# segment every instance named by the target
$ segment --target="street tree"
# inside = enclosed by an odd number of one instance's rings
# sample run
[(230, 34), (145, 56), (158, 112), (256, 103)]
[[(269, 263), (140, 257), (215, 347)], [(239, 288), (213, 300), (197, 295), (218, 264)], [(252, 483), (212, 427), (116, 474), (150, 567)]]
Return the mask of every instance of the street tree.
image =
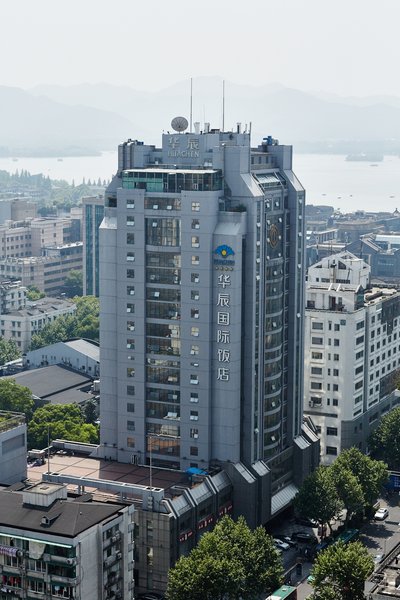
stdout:
[(19, 385), (12, 379), (0, 379), (0, 410), (7, 411), (20, 412), (25, 414), (28, 421), (32, 416), (34, 408), (34, 403), (31, 391), (27, 387)]
[(216, 526), (213, 531), (205, 534), (188, 556), (181, 557), (173, 568), (169, 571), (167, 593), (168, 600), (235, 600), (254, 600), (262, 594), (267, 594), (281, 585), (283, 572), (281, 560), (274, 546), (272, 539), (261, 527), (252, 532), (242, 516), (236, 523), (230, 517), (224, 517)]
[(345, 544), (340, 541), (328, 547), (325, 551), (318, 554), (312, 570), (313, 581), (311, 583), (315, 590), (313, 598), (324, 599), (331, 596), (324, 596), (324, 590), (330, 593), (332, 589), (336, 594), (335, 600), (364, 600), (364, 588), (366, 579), (371, 575), (374, 569), (374, 565), (372, 557), (365, 546), (361, 542), (356, 542)]
[(306, 478), (295, 498), (295, 507), (298, 513), (308, 518), (317, 520), (323, 527), (326, 523), (331, 529), (330, 522), (333, 518), (338, 516), (342, 509), (343, 505), (337, 493), (334, 482), (331, 476), (329, 467), (320, 466)]
[(16, 344), (14, 340), (10, 339), (8, 340), (0, 336), (0, 366), (2, 366), (7, 362), (15, 360), (21, 357), (21, 353)]
[(369, 438), (369, 445), (371, 454), (374, 458), (383, 460), (388, 463), (389, 467), (394, 470), (400, 470), (400, 407), (396, 407), (382, 417), (378, 426)]
[(342, 467), (349, 471), (354, 475), (361, 487), (364, 497), (364, 507), (372, 506), (379, 496), (382, 486), (387, 479), (388, 475), (387, 470), (387, 466), (384, 462), (372, 459), (361, 452), (358, 448), (352, 447), (352, 448), (342, 451), (332, 466), (333, 471), (338, 472)]
[(358, 512), (362, 512), (366, 505), (363, 489), (357, 477), (347, 468), (341, 463), (334, 463), (330, 468), (330, 476), (333, 480), (336, 492), (346, 510), (346, 523), (350, 520), (353, 515)]

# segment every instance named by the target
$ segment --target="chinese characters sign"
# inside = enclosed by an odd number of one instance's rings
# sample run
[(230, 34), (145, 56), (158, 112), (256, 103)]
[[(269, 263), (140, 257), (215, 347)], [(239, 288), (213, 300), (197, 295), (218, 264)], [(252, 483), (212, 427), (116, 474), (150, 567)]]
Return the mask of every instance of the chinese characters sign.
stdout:
[(218, 295), (217, 296), (217, 306), (218, 310), (217, 315), (217, 344), (216, 357), (218, 362), (217, 373), (217, 380), (222, 381), (229, 381), (230, 377), (230, 366), (231, 354), (230, 347), (231, 301), (231, 296), (229, 290), (231, 283), (231, 275), (226, 273), (222, 273), (217, 276)]
[[(168, 157), (179, 158), (200, 158), (199, 139), (195, 137), (187, 136), (173, 135), (168, 138)], [(186, 142), (186, 145), (180, 142)]]

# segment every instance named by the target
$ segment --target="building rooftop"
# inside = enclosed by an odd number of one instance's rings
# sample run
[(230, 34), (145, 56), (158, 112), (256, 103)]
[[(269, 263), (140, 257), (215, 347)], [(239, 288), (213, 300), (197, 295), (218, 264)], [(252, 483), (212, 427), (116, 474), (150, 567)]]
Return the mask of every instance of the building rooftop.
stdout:
[(64, 342), (65, 346), (66, 346), (85, 355), (94, 360), (99, 361), (100, 359), (100, 349), (99, 345), (91, 341), (83, 339), (78, 339)]
[[(31, 483), (40, 482), (43, 474), (49, 472), (56, 473), (61, 476), (76, 476), (84, 478), (104, 480), (114, 482), (134, 484), (148, 486), (150, 482), (150, 470), (149, 466), (134, 465), (84, 456), (70, 455), (61, 450), (50, 457), (50, 466), (46, 464), (39, 466), (30, 466), (28, 470), (28, 478)], [(174, 486), (190, 487), (190, 481), (188, 475), (181, 471), (161, 469), (152, 467), (152, 484), (154, 488), (164, 489), (166, 498), (175, 496)], [(96, 492), (96, 487), (90, 488), (85, 486), (86, 491)], [(102, 494), (96, 493), (96, 497), (108, 496), (110, 494)], [(70, 488), (75, 491), (76, 485)]]
[(33, 395), (54, 404), (80, 403), (95, 397), (90, 391), (92, 380), (88, 375), (74, 371), (62, 365), (51, 365), (49, 366), (21, 372), (6, 378), (11, 378), (15, 380), (17, 384), (25, 386), (29, 388)]
[(7, 314), (8, 317), (13, 316), (23, 317), (26, 316), (33, 316), (37, 315), (40, 316), (51, 311), (65, 309), (74, 306), (74, 302), (63, 299), (47, 297), (36, 300), (33, 302), (27, 302), (27, 305), (23, 308), (15, 310), (9, 311)]
[[(7, 491), (0, 491), (0, 534), (2, 528), (16, 528), (30, 533), (35, 532), (44, 532), (48, 535), (57, 535), (72, 538), (91, 527), (116, 514), (124, 505), (93, 502), (80, 502), (74, 499), (58, 499), (49, 506), (38, 506), (24, 504), (24, 495), (19, 491)], [(51, 492), (54, 485), (48, 483), (42, 487), (47, 487)]]

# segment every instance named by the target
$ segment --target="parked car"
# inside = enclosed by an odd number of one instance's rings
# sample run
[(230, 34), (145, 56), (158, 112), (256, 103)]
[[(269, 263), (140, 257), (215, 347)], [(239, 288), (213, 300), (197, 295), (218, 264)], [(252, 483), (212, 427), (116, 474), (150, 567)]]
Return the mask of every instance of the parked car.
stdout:
[(389, 515), (388, 509), (386, 508), (379, 508), (375, 513), (374, 515), (374, 519), (377, 520), (382, 520), (386, 519)]
[(289, 550), (290, 546), (287, 542), (280, 540), (282, 539), (274, 538), (274, 543), (276, 547), (284, 551)]
[(276, 537), (286, 543), (290, 545), (289, 546), (293, 547), (297, 547), (297, 543), (296, 541), (291, 539), (289, 536), (281, 534), (277, 533), (279, 534), (276, 534)]
[(317, 543), (317, 539), (314, 534), (303, 531), (297, 531), (299, 532), (294, 532), (291, 537), (293, 541), (294, 540), (295, 540), (300, 543), (311, 544)]
[(309, 518), (300, 516), (296, 516), (295, 519), (295, 523), (305, 526), (315, 528), (319, 527), (318, 526), (318, 522)]

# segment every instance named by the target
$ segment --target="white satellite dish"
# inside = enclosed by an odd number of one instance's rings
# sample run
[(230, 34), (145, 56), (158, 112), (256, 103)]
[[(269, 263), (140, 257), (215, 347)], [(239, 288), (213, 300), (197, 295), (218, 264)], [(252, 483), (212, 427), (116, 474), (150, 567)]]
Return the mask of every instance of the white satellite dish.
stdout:
[(185, 117), (180, 116), (174, 117), (171, 122), (171, 126), (174, 130), (178, 132), (182, 132), (186, 130), (188, 127), (188, 121)]

